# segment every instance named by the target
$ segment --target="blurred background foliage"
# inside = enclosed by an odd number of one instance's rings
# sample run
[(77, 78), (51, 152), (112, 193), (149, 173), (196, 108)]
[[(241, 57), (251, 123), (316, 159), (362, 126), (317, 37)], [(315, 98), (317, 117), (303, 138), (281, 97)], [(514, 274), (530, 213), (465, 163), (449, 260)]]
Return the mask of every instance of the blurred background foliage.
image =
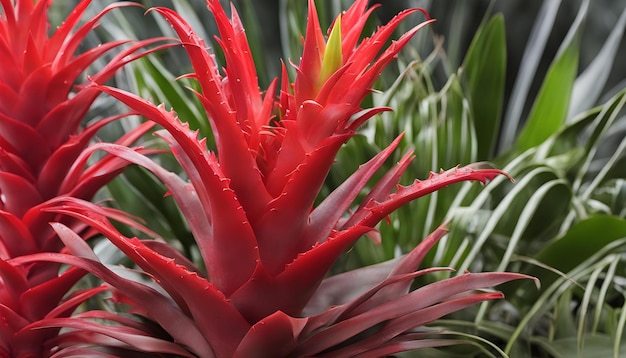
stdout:
[[(450, 0), (428, 1), (384, 1), (371, 20), (372, 28), (407, 7), (425, 7), (438, 22), (421, 33), (382, 77), (366, 105), (389, 106), (395, 110), (370, 121), (341, 151), (324, 192), (329, 192), (400, 133), (406, 133), (401, 146), (389, 166), (408, 150), (414, 150), (416, 156), (403, 181), (428, 177), (428, 172), (476, 162), (502, 168), (515, 179), (515, 183), (502, 176), (485, 187), (474, 184), (450, 187), (398, 210), (379, 228), (384, 241), (380, 247), (363, 238), (334, 268), (335, 273), (387, 260), (406, 252), (443, 221), (449, 221), (450, 233), (431, 254), (426, 263), (433, 266), (452, 266), (459, 271), (501, 270), (523, 272), (540, 277), (543, 286), (539, 290), (524, 282), (503, 286), (508, 301), (487, 303), (433, 324), (433, 328), (469, 341), (467, 346), (418, 353), (422, 357), (502, 356), (523, 357), (626, 356), (624, 329), (626, 325), (625, 275), (626, 233), (626, 123), (624, 106), (626, 99), (625, 39), (626, 3), (612, 0), (576, 1), (542, 0)], [(281, 60), (298, 62), (305, 22), (306, 0), (240, 0), (234, 2), (244, 22), (259, 71), (261, 89), (279, 74)], [(195, 87), (191, 80), (177, 78), (191, 69), (181, 50), (172, 49), (134, 63), (115, 79), (117, 85), (175, 109), (180, 117), (212, 141), (204, 111), (186, 86)], [(161, 184), (142, 169), (131, 168), (101, 193), (101, 199), (113, 198), (112, 203), (146, 220), (151, 228), (192, 257), (196, 254), (186, 224)], [(171, 36), (171, 29), (153, 13), (129, 8), (108, 14), (93, 40)], [(169, 6), (181, 13), (221, 58), (219, 49), (213, 46), (214, 25), (203, 0), (143, 0), (144, 7)], [(316, 0), (323, 28), (352, 1)], [(111, 98), (102, 97), (92, 109), (94, 119), (122, 109)], [(56, 1), (52, 21), (56, 24), (70, 11), (76, 0)], [(105, 141), (141, 119), (131, 118), (117, 126), (109, 126), (100, 135)], [(156, 159), (177, 171), (173, 158), (159, 155)], [(100, 250), (113, 261), (121, 258), (103, 244)], [(92, 12), (109, 3), (95, 0)], [(151, 137), (144, 145), (163, 145)], [(422, 20), (416, 17), (404, 30)]]

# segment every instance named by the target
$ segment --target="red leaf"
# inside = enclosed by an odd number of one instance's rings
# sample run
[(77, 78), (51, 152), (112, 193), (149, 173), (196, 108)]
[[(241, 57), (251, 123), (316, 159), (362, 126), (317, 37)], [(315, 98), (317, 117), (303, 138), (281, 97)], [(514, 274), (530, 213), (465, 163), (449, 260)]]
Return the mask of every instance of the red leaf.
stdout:
[(408, 186), (399, 186), (397, 192), (390, 195), (388, 199), (382, 202), (372, 202), (363, 209), (369, 211), (369, 214), (359, 222), (359, 225), (374, 226), (387, 215), (408, 202), (429, 194), (433, 192), (455, 183), (472, 180), (484, 183), (499, 175), (509, 175), (497, 169), (474, 169), (472, 165), (459, 168), (458, 167), (438, 174), (432, 173), (429, 178), (423, 181), (417, 180), (412, 184)]
[(274, 277), (270, 276), (260, 265), (249, 281), (230, 296), (231, 301), (249, 321), (256, 322), (276, 311), (281, 310), (285, 313), (292, 316), (298, 316), (336, 260), (348, 246), (352, 244), (362, 235), (370, 229), (365, 227), (356, 227), (333, 238), (296, 257), (294, 261), (287, 265), (282, 273)]
[[(12, 118), (0, 113), (0, 142), (5, 149), (22, 158), (30, 166), (31, 170), (35, 171), (39, 169), (42, 164), (50, 154), (50, 149), (45, 145), (46, 141), (38, 132), (28, 125), (21, 122), (17, 118)], [(32, 143), (38, 143), (39, 145), (33, 147)], [(15, 152), (11, 149), (15, 147)], [(6, 148), (5, 143), (9, 145)]]
[(0, 195), (2, 196), (0, 199), (0, 210), (7, 211), (18, 217), (20, 217), (27, 212), (30, 208), (35, 206), (43, 201), (36, 188), (30, 183), (17, 175), (5, 172), (0, 172)]
[(125, 279), (115, 274), (99, 262), (89, 260), (69, 255), (53, 253), (39, 253), (12, 259), (11, 262), (16, 265), (27, 264), (33, 262), (49, 261), (72, 265), (87, 270), (108, 283), (117, 290), (130, 298), (135, 305), (141, 305), (148, 318), (158, 323), (178, 342), (186, 346), (189, 350), (202, 357), (212, 357), (214, 352), (194, 322), (184, 314), (172, 303), (171, 299), (138, 282)]
[[(51, 318), (36, 322), (28, 326), (27, 329), (34, 330), (45, 328), (73, 328), (78, 330), (91, 332), (110, 337), (125, 343), (134, 348), (143, 352), (166, 353), (173, 354), (184, 357), (195, 357), (195, 356), (177, 344), (172, 343), (159, 338), (155, 338), (147, 335), (142, 331), (128, 327), (103, 325), (98, 323), (79, 319), (67, 318)], [(63, 334), (56, 340), (63, 342)]]
[(314, 99), (318, 89), (317, 84), (321, 68), (322, 60), (325, 50), (326, 44), (317, 15), (314, 0), (309, 0), (308, 5), (307, 26), (305, 35), (304, 46), (297, 77), (295, 83), (295, 106), (299, 107), (305, 100)]
[[(408, 294), (384, 303), (358, 315), (339, 322), (316, 334), (301, 345), (296, 354), (305, 355), (313, 355), (338, 344), (379, 323), (391, 320), (388, 325), (389, 329), (402, 332), (429, 322), (469, 305), (488, 299), (502, 298), (501, 293), (491, 293), (486, 296), (480, 295), (473, 295), (457, 299), (456, 295), (518, 279), (531, 278), (525, 275), (509, 273), (478, 273), (476, 274), (465, 274), (424, 286)], [(371, 339), (391, 339), (384, 336), (385, 332), (379, 332), (374, 333)], [(441, 302), (447, 302), (441, 306), (437, 304)], [(348, 350), (352, 354), (359, 352)]]
[(239, 345), (233, 357), (240, 358), (254, 357), (257, 358), (264, 358), (285, 357), (297, 347), (299, 335), (307, 322), (307, 318), (294, 318), (287, 315), (280, 311), (277, 311), (254, 325), (250, 329)]
[(0, 259), (7, 259), (11, 257), (19, 256), (25, 254), (39, 251), (37, 244), (27, 226), (16, 216), (12, 213), (0, 210), (0, 244), (3, 248), (0, 252)]
[(47, 199), (57, 195), (62, 194), (59, 190), (64, 179), (69, 176), (70, 169), (79, 155), (85, 148), (96, 133), (100, 129), (107, 124), (123, 116), (119, 116), (100, 120), (88, 127), (78, 135), (72, 137), (52, 153), (49, 158), (41, 169), (38, 176), (37, 183), (38, 188), (42, 196)]
[(337, 223), (352, 203), (361, 192), (367, 183), (398, 146), (403, 135), (400, 135), (386, 148), (365, 164), (363, 164), (344, 182), (321, 202), (310, 214), (306, 232), (301, 245), (301, 249), (307, 249), (315, 244), (325, 241), (337, 224)]
[(287, 263), (291, 262), (301, 251), (301, 239), (308, 223), (308, 218), (318, 193), (340, 147), (347, 140), (348, 135), (327, 138), (316, 150), (309, 154), (301, 164), (289, 176), (280, 196), (269, 203), (265, 214), (255, 227), (255, 231), (263, 264), (271, 275), (275, 275), (282, 271)]

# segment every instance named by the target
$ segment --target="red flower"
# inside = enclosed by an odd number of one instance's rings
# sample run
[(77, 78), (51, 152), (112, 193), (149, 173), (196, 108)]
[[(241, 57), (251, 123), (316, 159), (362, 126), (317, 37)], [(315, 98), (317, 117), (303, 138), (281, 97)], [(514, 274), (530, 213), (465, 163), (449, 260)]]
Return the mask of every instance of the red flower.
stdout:
[[(85, 0), (80, 2), (62, 25), (50, 36), (47, 11), (52, 1), (14, 0), (0, 0), (3, 11), (0, 17), (0, 317), (5, 324), (0, 324), (0, 356), (44, 355), (44, 342), (55, 335), (59, 330), (22, 331), (29, 324), (45, 318), (66, 317), (85, 299), (103, 290), (98, 288), (76, 293), (71, 297), (64, 297), (74, 284), (87, 273), (83, 270), (71, 269), (59, 275), (59, 265), (39, 262), (23, 266), (13, 266), (11, 259), (34, 253), (60, 251), (63, 245), (49, 225), (48, 221), (63, 220), (56, 214), (43, 211), (47, 201), (62, 196), (90, 199), (98, 190), (120, 172), (128, 163), (112, 155), (101, 159), (88, 168), (80, 157), (98, 130), (121, 116), (101, 120), (81, 128), (87, 112), (99, 93), (95, 88), (76, 86), (78, 78), (96, 60), (112, 50), (128, 43), (124, 41), (108, 42), (77, 55), (77, 48), (103, 15), (115, 8), (138, 5), (131, 3), (118, 3), (110, 6), (82, 25), (77, 25), (91, 1)], [(141, 49), (164, 39), (153, 39), (127, 45), (103, 68), (91, 76), (93, 82), (104, 84), (122, 65), (158, 48), (137, 53)], [(151, 128), (153, 124), (147, 123), (117, 140), (119, 145), (130, 145)], [(71, 223), (74, 230), (83, 233), (86, 226), (75, 221)]]
[[(366, 0), (358, 0), (336, 20), (327, 42), (321, 32), (313, 2), (309, 0), (309, 23), (295, 82), (291, 85), (284, 70), (278, 102), (274, 100), (277, 80), (262, 95), (244, 31), (235, 10), (230, 21), (217, 0), (207, 0), (216, 19), (226, 60), (224, 74), (187, 23), (171, 9), (156, 8), (173, 26), (189, 56), (202, 91), (198, 94), (210, 119), (218, 153), (208, 152), (204, 142), (171, 112), (114, 87), (94, 86), (126, 103), (132, 109), (166, 129), (157, 133), (169, 145), (188, 177), (187, 182), (136, 151), (123, 146), (108, 144), (93, 145), (88, 151), (102, 150), (148, 169), (165, 183), (192, 230), (206, 269), (206, 275), (164, 243), (124, 238), (93, 204), (74, 200), (49, 210), (75, 217), (101, 232), (168, 293), (160, 293), (139, 282), (129, 282), (104, 267), (76, 235), (56, 225), (58, 234), (75, 256), (53, 255), (32, 258), (71, 264), (94, 273), (113, 287), (117, 300), (131, 306), (131, 311), (159, 324), (182, 347), (200, 357), (382, 356), (403, 350), (456, 343), (451, 341), (427, 340), (413, 329), (476, 302), (503, 297), (500, 293), (474, 293), (478, 289), (527, 276), (505, 273), (465, 274), (409, 292), (411, 281), (416, 277), (439, 269), (416, 271), (426, 253), (446, 232), (441, 228), (395, 265), (379, 266), (380, 282), (361, 281), (367, 287), (357, 298), (334, 307), (324, 307), (320, 285), (336, 259), (360, 237), (372, 231), (381, 220), (402, 205), (453, 183), (469, 180), (485, 182), (503, 173), (495, 169), (455, 168), (403, 187), (397, 183), (413, 156), (410, 152), (380, 180), (360, 203), (354, 201), (400, 142), (400, 137), (354, 173), (318, 206), (313, 205), (340, 146), (352, 137), (363, 122), (387, 108), (361, 109), (360, 104), (382, 70), (408, 42), (413, 34), (432, 20), (420, 24), (386, 48), (382, 48), (399, 23), (417, 10), (403, 12), (359, 44), (361, 32), (369, 13)], [(77, 329), (90, 329), (71, 320), (36, 323), (36, 328), (62, 326)], [(160, 352), (156, 345), (137, 346), (128, 337), (142, 334), (140, 325), (140, 330), (125, 336), (124, 344), (135, 349)], [(333, 278), (343, 282), (356, 274)], [(93, 332), (106, 335), (100, 325)], [(121, 340), (117, 327), (111, 333)], [(368, 328), (379, 327), (373, 334)]]

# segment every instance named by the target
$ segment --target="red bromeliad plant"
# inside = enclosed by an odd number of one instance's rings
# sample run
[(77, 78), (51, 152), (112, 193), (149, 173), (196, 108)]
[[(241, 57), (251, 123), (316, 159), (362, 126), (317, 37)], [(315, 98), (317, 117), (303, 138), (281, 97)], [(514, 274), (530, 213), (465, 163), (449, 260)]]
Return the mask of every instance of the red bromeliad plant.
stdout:
[[(43, 342), (56, 334), (54, 330), (31, 332), (20, 339), (16, 338), (24, 326), (50, 315), (65, 317), (81, 302), (76, 297), (87, 297), (103, 290), (97, 289), (79, 293), (72, 299), (59, 304), (68, 291), (87, 272), (72, 268), (59, 276), (59, 265), (40, 262), (22, 266), (13, 266), (10, 259), (37, 252), (58, 252), (64, 247), (47, 222), (60, 219), (58, 215), (43, 210), (47, 202), (61, 196), (89, 199), (129, 163), (117, 157), (110, 156), (103, 158), (87, 168), (78, 159), (99, 129), (121, 116), (103, 119), (82, 128), (82, 123), (89, 108), (100, 92), (92, 87), (74, 87), (84, 71), (98, 59), (112, 50), (128, 43), (124, 41), (109, 42), (77, 54), (78, 47), (103, 15), (116, 8), (138, 4), (126, 3), (113, 4), (80, 26), (77, 25), (91, 1), (82, 0), (53, 34), (49, 35), (48, 9), (52, 1), (14, 0), (0, 0), (2, 12), (0, 17), (0, 316), (5, 324), (0, 324), (0, 356), (19, 356), (23, 354), (43, 355)], [(103, 84), (123, 65), (159, 47), (139, 53), (139, 49), (163, 40), (158, 38), (129, 44), (123, 49), (103, 68), (90, 77), (93, 82)], [(144, 124), (118, 140), (119, 145), (130, 145), (151, 128), (152, 124)], [(87, 229), (84, 224), (65, 219), (61, 220), (81, 234)]]
[[(102, 233), (138, 265), (159, 288), (122, 277), (103, 265), (79, 236), (64, 224), (52, 225), (72, 254), (38, 254), (12, 260), (18, 266), (41, 260), (69, 264), (92, 272), (110, 285), (115, 299), (134, 313), (158, 324), (172, 339), (144, 321), (129, 321), (127, 317), (98, 312), (72, 318), (55, 318), (34, 323), (28, 329), (69, 328), (55, 340), (59, 354), (71, 355), (74, 342), (82, 344), (79, 352), (131, 350), (204, 357), (379, 357), (402, 351), (459, 343), (452, 340), (428, 339), (427, 333), (414, 330), (447, 314), (482, 301), (501, 298), (501, 293), (475, 291), (526, 276), (509, 273), (467, 273), (410, 291), (413, 278), (445, 268), (418, 269), (425, 254), (445, 233), (444, 227), (436, 231), (411, 252), (395, 262), (324, 279), (336, 259), (362, 235), (375, 233), (377, 224), (401, 205), (454, 183), (470, 180), (485, 182), (504, 172), (470, 166), (441, 172), (407, 186), (397, 184), (413, 157), (410, 152), (376, 183), (360, 203), (354, 202), (398, 145), (400, 137), (366, 163), (316, 207), (315, 201), (340, 147), (353, 136), (363, 122), (387, 108), (363, 109), (359, 106), (383, 69), (421, 28), (433, 20), (427, 20), (385, 47), (396, 26), (417, 10), (403, 11), (369, 38), (359, 40), (370, 10), (366, 0), (358, 0), (335, 21), (327, 40), (321, 31), (313, 1), (309, 1), (309, 20), (295, 83), (290, 83), (285, 69), (277, 102), (274, 95), (279, 83), (275, 80), (262, 96), (245, 34), (234, 9), (230, 20), (217, 0), (207, 0), (218, 25), (226, 61), (224, 75), (188, 24), (170, 9), (156, 8), (176, 30), (189, 56), (202, 91), (198, 94), (210, 118), (218, 153), (210, 152), (203, 141), (170, 111), (117, 88), (94, 85), (166, 129), (157, 133), (171, 148), (189, 180), (168, 171), (137, 151), (120, 145), (100, 144), (90, 147), (83, 156), (99, 149), (147, 168), (165, 183), (192, 230), (206, 269), (206, 273), (163, 242), (124, 237), (104, 218), (110, 214), (91, 203), (72, 200), (46, 210), (72, 216)], [(347, 295), (331, 296), (339, 286), (356, 287), (350, 300)], [(98, 318), (117, 322), (110, 326), (89, 319)]]

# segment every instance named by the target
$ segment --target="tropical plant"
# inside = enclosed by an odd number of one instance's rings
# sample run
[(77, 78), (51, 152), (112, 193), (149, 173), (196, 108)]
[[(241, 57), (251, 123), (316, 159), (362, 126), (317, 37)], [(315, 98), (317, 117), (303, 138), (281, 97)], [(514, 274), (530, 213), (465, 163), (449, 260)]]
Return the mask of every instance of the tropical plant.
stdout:
[[(394, 113), (383, 113), (384, 121), (369, 124), (365, 132), (370, 140), (354, 143), (338, 161), (341, 167), (348, 167), (351, 159), (392, 138), (401, 130), (406, 132), (407, 144), (427, 154), (424, 162), (407, 170), (412, 175), (453, 162), (488, 160), (496, 163), (516, 179), (514, 184), (497, 178), (481, 193), (469, 186), (449, 188), (425, 200), (411, 203), (391, 216), (392, 225), (381, 227), (381, 235), (391, 238), (384, 247), (384, 256), (365, 242), (357, 242), (351, 264), (356, 266), (392, 257), (398, 246), (409, 251), (416, 233), (432, 229), (440, 220), (452, 220), (451, 232), (427, 260), (429, 265), (448, 265), (458, 269), (509, 270), (528, 273), (541, 279), (544, 289), (537, 293), (532, 287), (512, 285), (503, 290), (515, 305), (486, 304), (470, 315), (456, 315), (454, 320), (437, 322), (449, 329), (475, 333), (500, 343), (511, 356), (528, 356), (619, 355), (624, 349), (622, 337), (625, 322), (622, 283), (624, 223), (623, 199), (624, 113), (624, 88), (605, 88), (616, 58), (626, 23), (626, 12), (622, 13), (601, 50), (584, 71), (578, 76), (580, 44), (590, 3), (583, 0), (577, 16), (547, 72), (536, 98), (530, 94), (531, 83), (537, 75), (536, 67), (558, 12), (560, 2), (545, 2), (535, 26), (510, 102), (505, 104), (506, 45), (503, 16), (496, 15), (486, 20), (472, 42), (461, 69), (450, 74), (444, 86), (438, 88), (431, 69), (446, 58), (435, 52), (422, 63), (405, 60), (401, 68), (404, 72), (387, 93), (374, 94), (375, 105), (399, 108)], [(524, 120), (524, 107), (529, 109), (528, 118)]]
[[(146, 353), (210, 357), (290, 356), (377, 357), (408, 350), (454, 344), (464, 341), (443, 339), (435, 332), (418, 328), (449, 313), (486, 300), (503, 298), (499, 292), (483, 292), (484, 288), (529, 276), (510, 273), (466, 273), (411, 290), (412, 279), (446, 268), (418, 269), (425, 255), (446, 233), (444, 226), (437, 229), (410, 253), (392, 262), (323, 279), (337, 258), (364, 234), (380, 241), (375, 226), (401, 205), (460, 181), (490, 181), (504, 172), (481, 165), (470, 165), (430, 174), (427, 179), (404, 186), (397, 183), (414, 156), (410, 151), (391, 169), (375, 180), (374, 176), (402, 140), (402, 134), (354, 173), (316, 206), (315, 202), (338, 151), (365, 121), (388, 108), (361, 109), (361, 103), (380, 74), (417, 31), (432, 21), (425, 21), (386, 46), (396, 26), (418, 9), (403, 11), (368, 38), (359, 41), (370, 11), (365, 0), (358, 0), (334, 22), (327, 40), (321, 31), (313, 0), (309, 1), (309, 14), (304, 49), (294, 83), (290, 82), (284, 65), (280, 85), (275, 79), (262, 96), (248, 43), (237, 13), (228, 18), (218, 1), (208, 0), (208, 5), (216, 20), (226, 63), (223, 74), (193, 29), (175, 12), (166, 8), (154, 9), (172, 24), (190, 58), (199, 88), (198, 96), (208, 116), (218, 152), (208, 151), (205, 140), (169, 111), (129, 92), (93, 83), (85, 89), (104, 91), (165, 129), (157, 133), (170, 147), (188, 179), (169, 171), (137, 150), (119, 144), (99, 143), (82, 150), (79, 160), (83, 164), (92, 153), (102, 151), (145, 168), (164, 183), (193, 232), (204, 267), (197, 267), (174, 248), (161, 240), (140, 240), (124, 236), (109, 222), (109, 218), (148, 232), (116, 212), (71, 196), (45, 205), (44, 211), (72, 217), (105, 236), (141, 268), (141, 277), (127, 278), (133, 267), (119, 275), (101, 262), (82, 238), (83, 232), (58, 221), (51, 226), (71, 253), (37, 253), (8, 260), (14, 266), (25, 267), (41, 261), (72, 265), (72, 269), (89, 271), (106, 282), (116, 302), (125, 305), (134, 316), (95, 310), (68, 317), (51, 317), (29, 324), (28, 330), (67, 328), (45, 344), (59, 356)], [(351, 291), (337, 294), (337, 288), (350, 284)], [(370, 193), (357, 200), (366, 187)]]
[[(72, 287), (87, 272), (72, 268), (60, 274), (58, 264), (39, 262), (25, 266), (13, 264), (13, 259), (39, 252), (60, 252), (64, 246), (47, 222), (59, 221), (88, 236), (88, 228), (83, 224), (44, 210), (45, 205), (61, 196), (89, 199), (128, 164), (115, 156), (103, 157), (86, 167), (80, 156), (100, 129), (121, 116), (101, 119), (85, 125), (87, 112), (99, 93), (95, 88), (80, 87), (81, 76), (95, 60), (117, 48), (123, 47), (106, 66), (91, 74), (90, 81), (103, 84), (123, 65), (156, 49), (139, 51), (164, 39), (159, 38), (133, 43), (115, 40), (77, 54), (79, 46), (101, 18), (113, 9), (137, 4), (121, 3), (111, 5), (82, 25), (78, 25), (90, 1), (80, 1), (63, 24), (50, 36), (47, 14), (51, 1), (8, 0), (0, 2), (3, 12), (0, 21), (0, 271), (0, 314), (4, 323), (0, 328), (0, 352), (3, 356), (44, 355), (44, 342), (59, 330), (22, 331), (29, 324), (45, 318), (68, 316), (81, 300), (98, 293), (101, 289), (77, 291), (70, 297), (64, 297)], [(153, 124), (147, 123), (127, 133), (116, 142), (121, 145), (130, 145), (150, 129)]]

